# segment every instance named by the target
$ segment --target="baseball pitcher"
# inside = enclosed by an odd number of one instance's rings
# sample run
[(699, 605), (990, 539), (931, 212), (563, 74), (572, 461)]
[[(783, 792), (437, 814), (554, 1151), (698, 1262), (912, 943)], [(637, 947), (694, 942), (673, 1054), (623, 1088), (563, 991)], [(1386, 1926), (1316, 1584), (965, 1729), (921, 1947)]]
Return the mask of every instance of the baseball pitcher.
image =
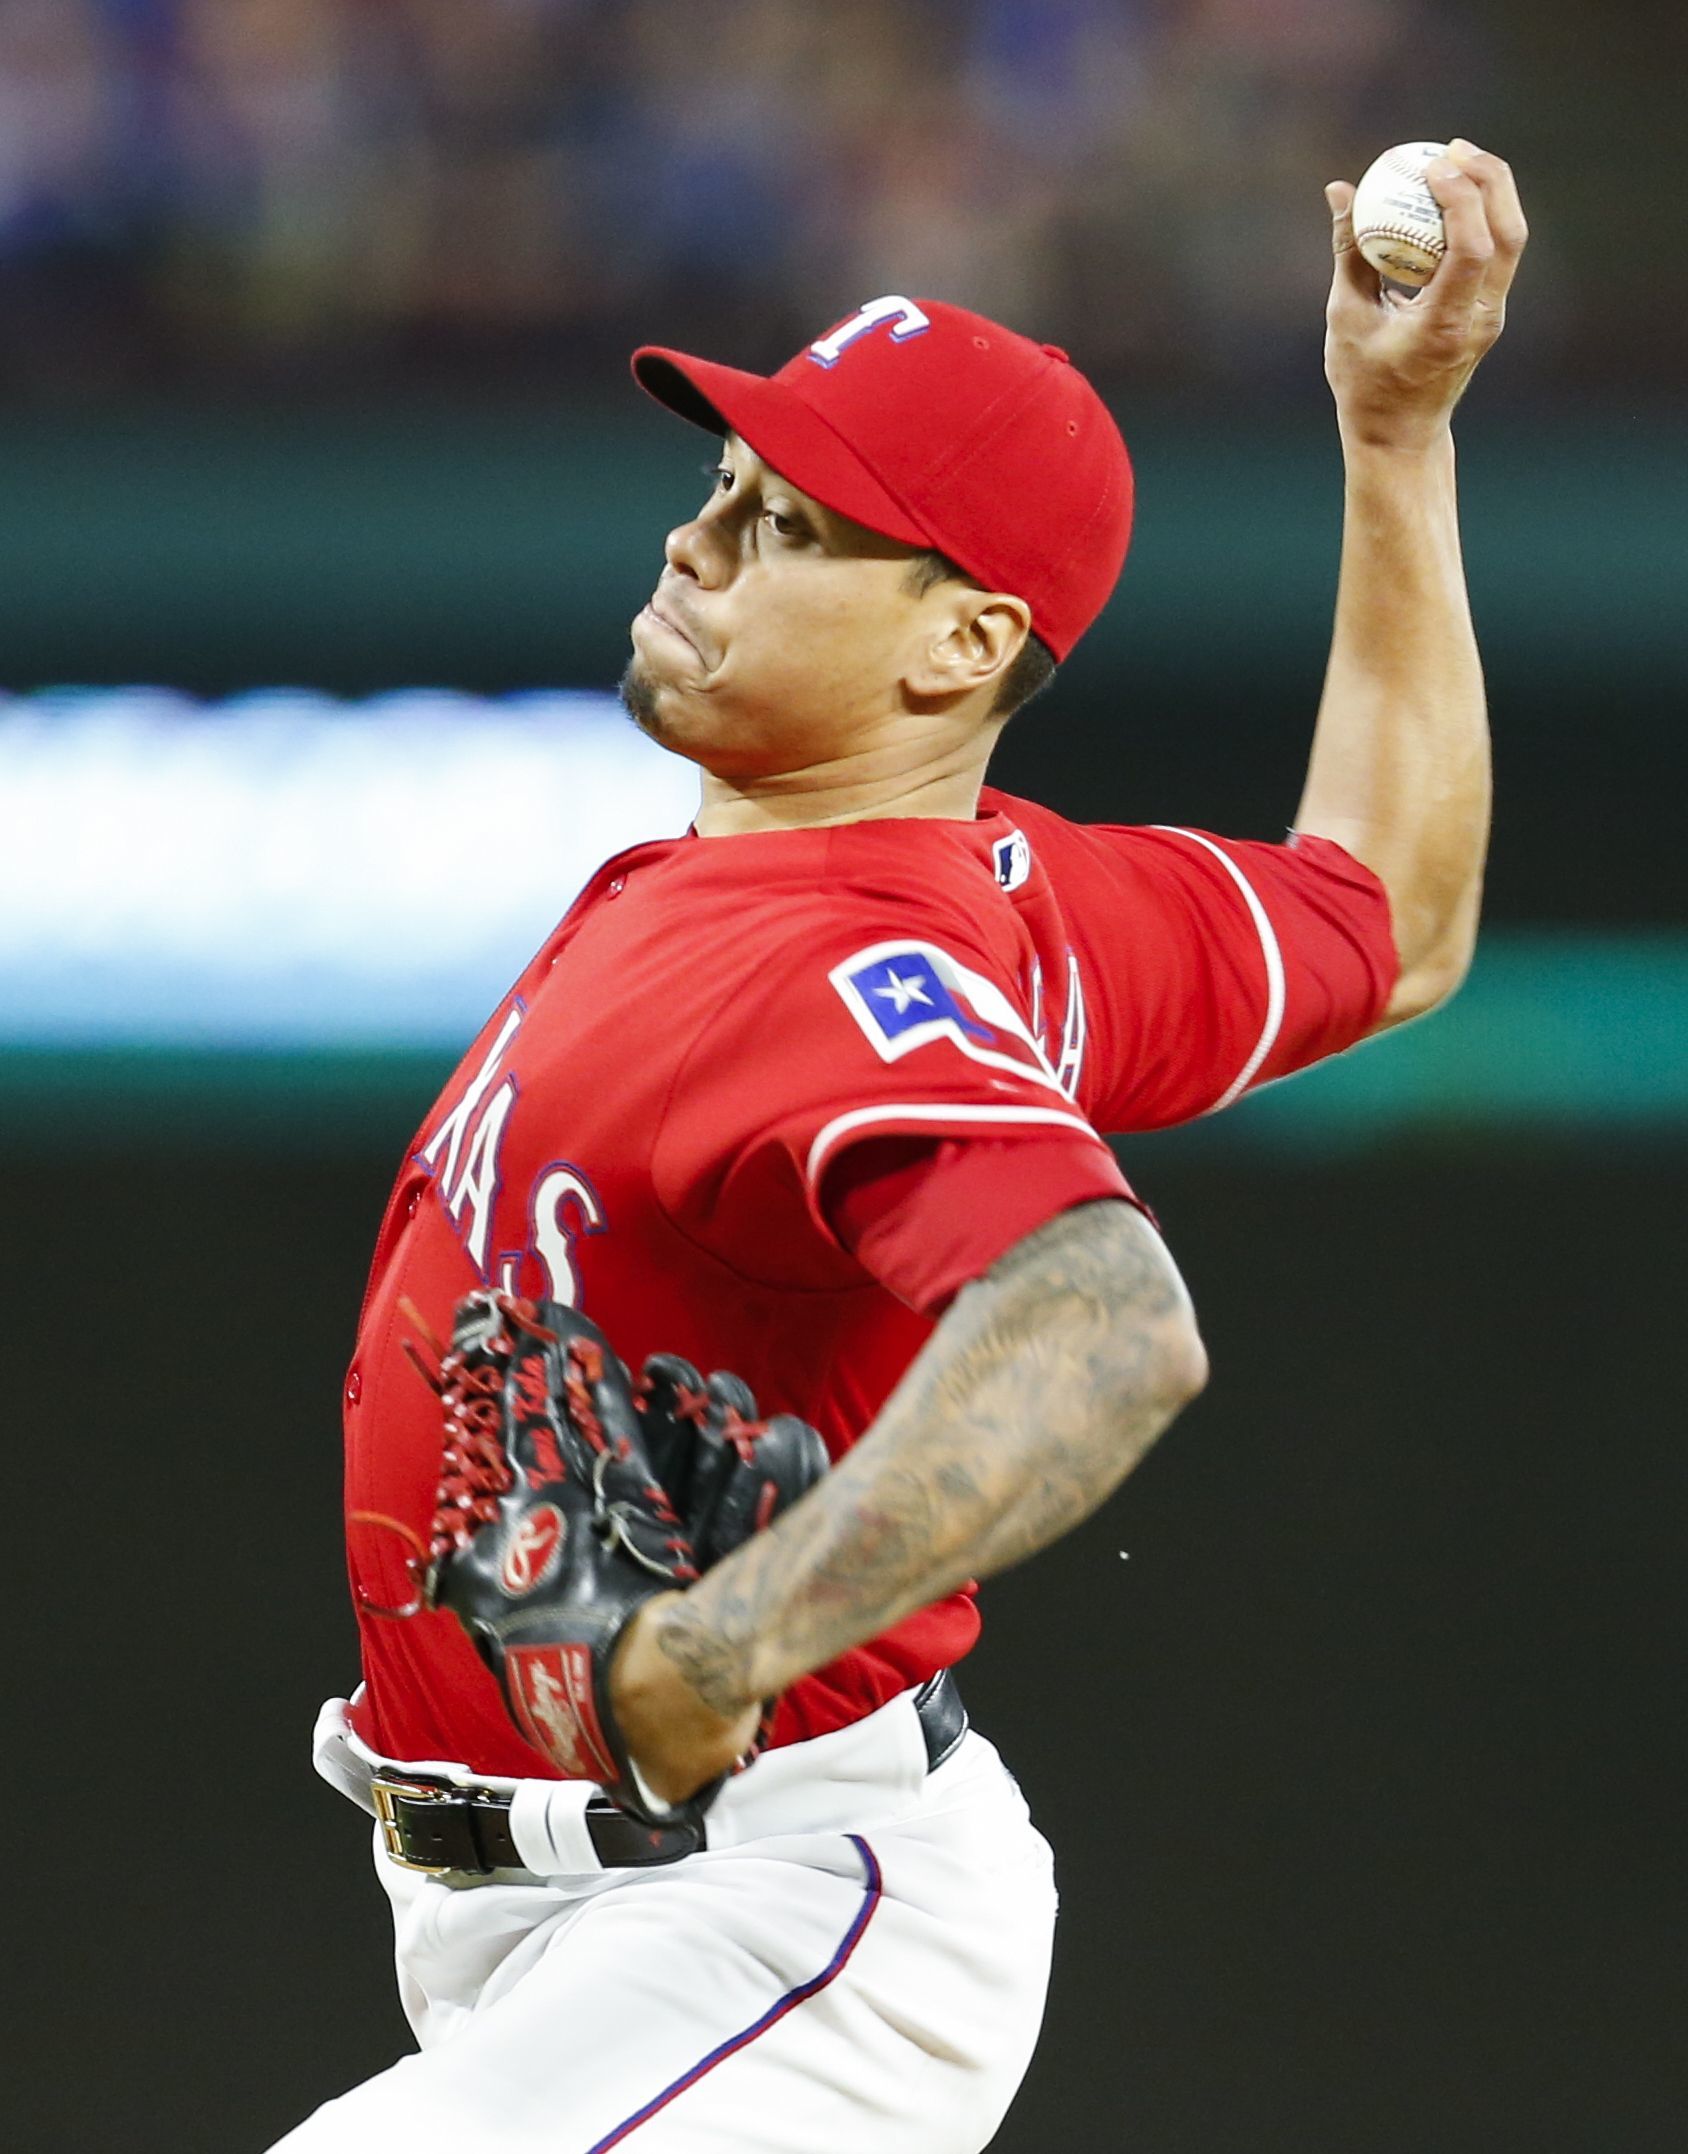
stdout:
[(1112, 417), (1068, 356), (953, 305), (888, 295), (847, 316), (769, 378), (657, 348), (635, 355), (638, 383), (718, 445), (718, 469), (635, 623), (624, 698), (638, 725), (702, 774), (696, 824), (607, 861), (497, 1007), (412, 1143), (381, 1228), (345, 1391), (349, 1568), (363, 1636), (362, 1686), (318, 1725), (318, 1768), (369, 1813), (416, 2053), (320, 2109), (281, 2143), (292, 2154), (426, 2146), (498, 2154), (974, 2154), (992, 2139), (1028, 2063), (1043, 2008), (1056, 1904), (1050, 1852), (990, 1742), (968, 1724), (956, 1670), (979, 1635), (978, 1582), (1054, 1542), (1104, 1500), (1205, 1380), (1204, 1350), (1178, 1269), (1101, 1136), (1178, 1124), (1436, 1005), (1459, 984), (1474, 946), (1489, 797), (1484, 695), (1460, 566), (1450, 414), (1501, 319), (1526, 232), (1507, 165), (1459, 140), (1430, 171), (1448, 248), (1419, 297), (1387, 290), (1353, 247), (1348, 186), (1330, 189), (1336, 255), (1326, 355), (1348, 473), (1341, 579), (1329, 669), (1295, 832), (1281, 845), (1178, 829), (1078, 825), (984, 785), (993, 744), (1102, 610), (1128, 548), (1132, 470)]

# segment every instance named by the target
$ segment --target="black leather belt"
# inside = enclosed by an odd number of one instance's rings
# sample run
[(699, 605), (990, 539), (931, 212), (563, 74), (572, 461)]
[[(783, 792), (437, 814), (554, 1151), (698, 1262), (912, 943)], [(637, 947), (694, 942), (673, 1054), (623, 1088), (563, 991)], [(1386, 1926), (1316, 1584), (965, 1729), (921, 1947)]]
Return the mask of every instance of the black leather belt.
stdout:
[[(387, 1856), (404, 1867), (430, 1874), (486, 1875), (495, 1870), (525, 1868), (511, 1830), (511, 1798), (500, 1790), (417, 1775), (383, 1772), (372, 1778), (370, 1792)], [(642, 1824), (601, 1797), (592, 1798), (583, 1815), (597, 1857), (606, 1869), (671, 1864), (704, 1846), (704, 1833), (694, 1826), (654, 1828)], [(968, 1728), (967, 1715), (953, 1676), (946, 1670), (922, 1686), (914, 1700), (931, 1771), (951, 1756)]]

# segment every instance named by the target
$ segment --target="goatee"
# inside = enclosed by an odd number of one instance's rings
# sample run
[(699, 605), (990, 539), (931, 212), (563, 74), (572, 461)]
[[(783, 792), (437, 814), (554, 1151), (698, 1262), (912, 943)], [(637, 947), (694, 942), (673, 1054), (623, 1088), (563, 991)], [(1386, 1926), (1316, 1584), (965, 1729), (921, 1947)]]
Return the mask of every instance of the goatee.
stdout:
[(651, 738), (665, 745), (663, 728), (657, 709), (656, 690), (646, 675), (642, 674), (637, 657), (630, 659), (619, 684), (620, 699), (631, 721)]

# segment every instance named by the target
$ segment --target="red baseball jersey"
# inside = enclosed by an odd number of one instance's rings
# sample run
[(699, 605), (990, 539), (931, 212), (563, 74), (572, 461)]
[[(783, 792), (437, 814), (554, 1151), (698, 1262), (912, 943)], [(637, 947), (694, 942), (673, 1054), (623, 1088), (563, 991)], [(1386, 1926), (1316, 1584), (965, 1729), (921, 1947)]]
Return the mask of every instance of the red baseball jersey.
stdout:
[[(380, 1231), (346, 1391), (347, 1510), (392, 1516), (425, 1533), (441, 1454), (438, 1403), (403, 1355), (406, 1298), (442, 1336), (463, 1293), (485, 1281), (580, 1306), (634, 1367), (661, 1349), (743, 1375), (765, 1410), (801, 1413), (839, 1455), (866, 1430), (956, 1287), (1054, 1212), (1085, 1197), (1129, 1193), (1098, 1131), (1146, 1130), (1193, 1118), (1359, 1039), (1377, 1022), (1396, 973), (1385, 895), (1376, 879), (1330, 842), (1236, 843), (1185, 830), (1077, 826), (1034, 804), (987, 791), (974, 822), (904, 819), (637, 846), (602, 867), (494, 1013), (419, 1132)], [(396, 1535), (351, 1523), (348, 1558), (365, 1659), (357, 1732), (386, 1756), (456, 1761), (487, 1775), (544, 1776), (550, 1769), (511, 1726), (495, 1683), (450, 1615), (376, 1618), (411, 1594)], [(979, 1630), (972, 1592), (953, 1595), (794, 1686), (780, 1705), (773, 1740), (787, 1743), (853, 1720), (964, 1655)]]

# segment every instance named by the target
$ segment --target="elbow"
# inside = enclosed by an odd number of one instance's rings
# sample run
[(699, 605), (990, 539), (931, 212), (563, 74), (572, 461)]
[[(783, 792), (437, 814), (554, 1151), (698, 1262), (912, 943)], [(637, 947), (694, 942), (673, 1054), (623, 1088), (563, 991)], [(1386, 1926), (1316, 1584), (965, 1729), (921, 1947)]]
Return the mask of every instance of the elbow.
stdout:
[(1481, 904), (1481, 877), (1466, 882), (1455, 897), (1430, 906), (1411, 906), (1391, 900), (1395, 931), (1401, 961), (1400, 972), (1381, 1019), (1379, 1029), (1423, 1016), (1454, 998), (1470, 972), (1477, 946)]
[(1210, 1371), (1209, 1359), (1192, 1311), (1186, 1311), (1168, 1330), (1159, 1357), (1158, 1397), (1169, 1418), (1187, 1407), (1207, 1387)]
[(1449, 1002), (1463, 985), (1469, 973), (1475, 952), (1475, 935), (1443, 947), (1403, 969), (1390, 996), (1379, 1025), (1379, 1030), (1421, 1017)]
[(1474, 873), (1431, 890), (1407, 894), (1389, 889), (1391, 918), (1400, 959), (1400, 971), (1377, 1028), (1382, 1029), (1426, 1015), (1451, 1000), (1469, 975), (1477, 947), (1482, 899), (1481, 867)]

